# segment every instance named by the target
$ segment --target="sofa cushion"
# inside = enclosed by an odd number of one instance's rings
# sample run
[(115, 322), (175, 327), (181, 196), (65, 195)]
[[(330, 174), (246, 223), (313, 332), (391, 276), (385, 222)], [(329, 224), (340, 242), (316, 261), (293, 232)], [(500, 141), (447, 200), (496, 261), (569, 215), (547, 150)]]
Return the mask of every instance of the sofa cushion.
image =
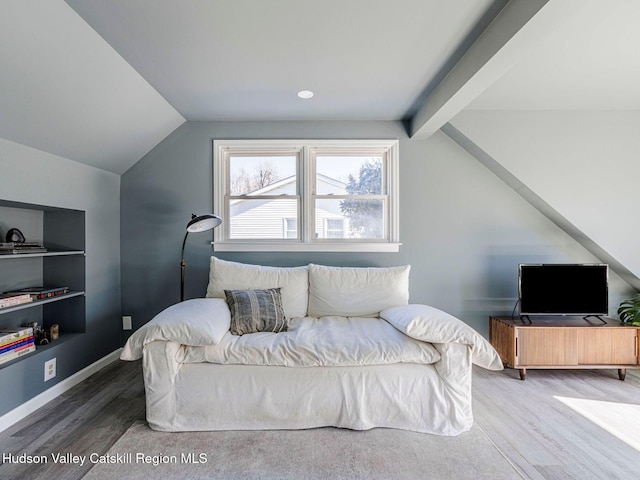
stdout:
[(211, 298), (225, 298), (224, 290), (235, 290), (258, 289), (280, 288), (283, 308), (285, 316), (290, 319), (304, 317), (307, 313), (309, 286), (307, 266), (295, 267), (274, 267), (254, 265), (222, 260), (211, 256), (209, 280), (206, 297)]
[(259, 332), (272, 332), (277, 333), (287, 331), (287, 322), (282, 305), (280, 288), (259, 290), (228, 290), (224, 291), (231, 315), (230, 332), (234, 335), (241, 335)]
[(143, 350), (145, 346), (155, 341), (173, 342), (184, 345), (197, 346), (216, 345), (229, 332), (230, 320), (230, 314), (228, 306), (223, 299), (204, 299), (200, 298), (187, 300), (168, 307), (159, 313), (150, 321), (133, 333), (126, 343), (120, 358), (124, 360), (137, 360), (143, 358)]
[(455, 317), (443, 311), (431, 306), (418, 304), (414, 304), (401, 307), (388, 309), (381, 312), (381, 317), (403, 333), (415, 339), (435, 344), (456, 343), (468, 345), (471, 349), (473, 363), (489, 370), (501, 370), (503, 365), (497, 352), (492, 345), (471, 327)]
[(309, 264), (309, 302), (308, 315), (315, 317), (337, 315), (351, 317), (377, 317), (382, 310), (389, 308), (408, 304), (409, 296), (409, 277), (410, 265), (405, 266), (382, 268), (370, 268), (332, 267)]
[[(224, 336), (221, 342), (213, 346), (198, 346), (182, 348), (175, 359), (180, 363), (201, 363), (205, 362), (229, 365), (249, 365), (299, 367), (322, 367), (375, 366), (401, 363), (432, 364), (438, 362), (441, 356), (433, 345), (410, 338), (382, 319), (368, 318), (330, 316), (319, 319), (309, 317), (297, 319), (289, 322), (287, 332), (275, 334), (269, 333), (260, 333), (238, 336), (230, 334)], [(315, 372), (309, 372), (311, 377), (315, 378)]]

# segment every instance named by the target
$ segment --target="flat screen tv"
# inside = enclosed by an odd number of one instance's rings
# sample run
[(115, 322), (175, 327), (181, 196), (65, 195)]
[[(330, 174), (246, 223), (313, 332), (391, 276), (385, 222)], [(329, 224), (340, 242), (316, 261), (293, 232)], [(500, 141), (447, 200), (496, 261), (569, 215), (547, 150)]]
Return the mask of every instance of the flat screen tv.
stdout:
[(608, 315), (608, 264), (520, 264), (519, 269), (519, 289), (520, 315), (567, 315), (600, 316)]

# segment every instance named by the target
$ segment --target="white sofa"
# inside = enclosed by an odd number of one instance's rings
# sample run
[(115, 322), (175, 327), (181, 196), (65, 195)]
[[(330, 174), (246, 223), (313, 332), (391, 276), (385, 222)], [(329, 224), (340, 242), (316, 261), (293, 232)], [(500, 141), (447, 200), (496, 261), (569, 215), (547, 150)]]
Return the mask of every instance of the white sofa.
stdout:
[[(387, 427), (444, 435), (456, 435), (469, 429), (473, 423), (471, 395), (472, 363), (494, 370), (503, 368), (500, 359), (488, 342), (463, 322), (433, 307), (408, 304), (409, 267), (375, 268), (330, 267), (315, 265), (287, 268), (257, 266), (224, 261), (212, 256), (207, 298), (189, 300), (169, 307), (131, 336), (121, 355), (122, 360), (143, 359), (147, 419), (151, 428), (163, 431), (297, 429), (331, 426), (361, 430), (377, 427)], [(230, 333), (231, 314), (223, 290), (262, 289), (279, 288), (289, 329), (283, 333), (261, 332), (237, 336)]]

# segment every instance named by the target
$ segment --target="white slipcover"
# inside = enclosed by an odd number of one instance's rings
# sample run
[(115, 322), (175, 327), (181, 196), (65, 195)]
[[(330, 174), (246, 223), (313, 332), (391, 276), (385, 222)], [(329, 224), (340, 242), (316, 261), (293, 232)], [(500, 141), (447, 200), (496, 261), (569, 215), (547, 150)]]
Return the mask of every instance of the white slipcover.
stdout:
[(207, 297), (219, 297), (224, 289), (264, 288), (283, 288), (283, 300), (287, 291), (289, 317), (305, 317), (307, 309), (320, 318), (299, 318), (291, 322), (291, 332), (277, 334), (264, 332), (235, 337), (228, 332), (230, 315), (226, 302), (220, 298), (190, 300), (170, 307), (133, 334), (123, 349), (121, 359), (128, 360), (143, 358), (148, 423), (155, 430), (184, 431), (238, 429), (290, 429), (332, 426), (359, 429), (389, 427), (443, 435), (455, 435), (470, 429), (473, 422), (471, 403), (471, 365), (475, 363), (489, 369), (502, 369), (502, 363), (489, 343), (460, 320), (432, 307), (408, 304), (408, 266), (386, 269), (359, 269), (317, 266), (285, 268), (250, 266), (213, 258)]
[(173, 342), (156, 341), (146, 346), (143, 364), (148, 422), (152, 429), (164, 431), (299, 429), (329, 426), (362, 430), (378, 427), (394, 428), (450, 436), (469, 430), (473, 423), (471, 404), (471, 365), (469, 348), (461, 344), (434, 345), (441, 353), (441, 360), (431, 366), (408, 363), (351, 367), (288, 367), (241, 365), (223, 365), (208, 363), (182, 364), (175, 360), (181, 346)]

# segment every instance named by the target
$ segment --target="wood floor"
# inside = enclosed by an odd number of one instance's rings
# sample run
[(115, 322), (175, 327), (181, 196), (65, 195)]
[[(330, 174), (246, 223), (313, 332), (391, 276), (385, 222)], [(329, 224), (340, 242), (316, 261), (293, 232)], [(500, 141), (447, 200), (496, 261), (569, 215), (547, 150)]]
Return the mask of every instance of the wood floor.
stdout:
[[(526, 381), (519, 381), (516, 371), (490, 372), (476, 367), (474, 371), (474, 410), (476, 421), (508, 459), (529, 479), (640, 479), (640, 373), (631, 370), (624, 382), (617, 380), (617, 370), (581, 371), (550, 370), (546, 371), (531, 370)], [(144, 391), (142, 382), (141, 363), (116, 361), (26, 418), (0, 434), (0, 454), (14, 454), (47, 455), (54, 452), (71, 452), (81, 455), (93, 452), (103, 454), (119, 439), (134, 421), (144, 419)], [(0, 478), (4, 480), (79, 479), (93, 466), (87, 462), (84, 466), (55, 464), (51, 462), (46, 465), (0, 464)]]
[(509, 460), (523, 471), (529, 479), (613, 479), (628, 480), (640, 478), (640, 370), (628, 370), (625, 382), (618, 380), (617, 370), (528, 370), (526, 381), (520, 381), (517, 371), (509, 369), (499, 372), (491, 372), (474, 367), (474, 414), (476, 421)]
[[(0, 434), (0, 455), (8, 453), (38, 455), (72, 452), (78, 455), (93, 453), (103, 454), (119, 439), (134, 421), (144, 419), (145, 409), (141, 362), (125, 362), (119, 360), (109, 365)], [(0, 464), (0, 480), (51, 480), (80, 479), (94, 465), (87, 462), (84, 466), (68, 464), (64, 465), (50, 462), (46, 465)]]

